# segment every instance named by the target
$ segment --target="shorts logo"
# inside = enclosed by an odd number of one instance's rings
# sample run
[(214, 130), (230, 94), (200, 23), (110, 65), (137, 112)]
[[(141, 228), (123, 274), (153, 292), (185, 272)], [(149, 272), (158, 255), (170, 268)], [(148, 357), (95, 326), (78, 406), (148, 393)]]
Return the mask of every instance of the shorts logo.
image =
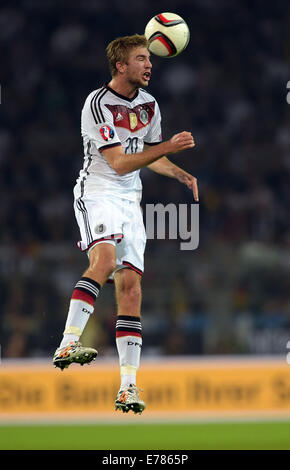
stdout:
[(114, 137), (114, 130), (110, 127), (106, 125), (100, 128), (100, 132), (104, 140), (107, 141), (112, 140)]
[(101, 234), (105, 232), (106, 228), (107, 227), (103, 224), (99, 224), (96, 228), (95, 231), (97, 234)]

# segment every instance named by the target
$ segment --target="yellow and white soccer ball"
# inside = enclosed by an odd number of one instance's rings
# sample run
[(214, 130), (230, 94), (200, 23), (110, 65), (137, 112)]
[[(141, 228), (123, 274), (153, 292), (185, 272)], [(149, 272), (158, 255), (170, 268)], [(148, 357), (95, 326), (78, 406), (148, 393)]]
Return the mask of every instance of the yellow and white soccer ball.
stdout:
[(162, 13), (155, 16), (147, 23), (144, 34), (149, 42), (149, 51), (156, 55), (165, 58), (170, 58), (179, 55), (187, 47), (190, 37), (190, 31), (185, 21), (178, 14), (166, 12), (167, 13)]

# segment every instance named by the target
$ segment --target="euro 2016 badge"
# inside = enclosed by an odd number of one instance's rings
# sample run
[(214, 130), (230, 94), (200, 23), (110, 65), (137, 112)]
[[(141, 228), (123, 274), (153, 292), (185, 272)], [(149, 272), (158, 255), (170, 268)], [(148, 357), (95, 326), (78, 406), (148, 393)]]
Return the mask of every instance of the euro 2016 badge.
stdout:
[(100, 128), (100, 132), (102, 136), (102, 138), (106, 141), (112, 140), (114, 137), (114, 130), (109, 126), (105, 125)]

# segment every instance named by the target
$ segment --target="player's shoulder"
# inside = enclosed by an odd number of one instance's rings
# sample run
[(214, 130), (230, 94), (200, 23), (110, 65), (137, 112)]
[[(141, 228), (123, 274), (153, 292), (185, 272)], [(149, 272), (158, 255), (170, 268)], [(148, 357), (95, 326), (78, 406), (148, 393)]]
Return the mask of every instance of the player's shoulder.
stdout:
[(98, 99), (98, 101), (106, 94), (107, 90), (108, 89), (104, 86), (101, 87), (90, 92), (87, 97), (85, 101), (85, 102), (90, 104), (94, 101), (95, 103)]
[(142, 88), (139, 88), (139, 95), (140, 97), (145, 99), (147, 101), (149, 100), (157, 102), (157, 101), (153, 95), (146, 90)]
[(83, 116), (89, 119), (93, 118), (97, 125), (105, 121), (105, 114), (104, 116), (105, 108), (104, 106), (106, 102), (103, 101), (103, 99), (107, 94), (108, 90), (106, 86), (103, 86), (90, 92), (85, 101), (82, 112)]

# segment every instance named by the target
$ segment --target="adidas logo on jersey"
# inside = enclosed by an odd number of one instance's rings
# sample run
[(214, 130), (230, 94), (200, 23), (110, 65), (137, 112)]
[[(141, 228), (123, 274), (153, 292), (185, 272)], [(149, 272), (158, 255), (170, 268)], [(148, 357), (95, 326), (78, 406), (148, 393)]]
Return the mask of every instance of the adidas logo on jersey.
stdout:
[(119, 113), (118, 112), (116, 119), (116, 121), (119, 121), (123, 119), (123, 116)]

